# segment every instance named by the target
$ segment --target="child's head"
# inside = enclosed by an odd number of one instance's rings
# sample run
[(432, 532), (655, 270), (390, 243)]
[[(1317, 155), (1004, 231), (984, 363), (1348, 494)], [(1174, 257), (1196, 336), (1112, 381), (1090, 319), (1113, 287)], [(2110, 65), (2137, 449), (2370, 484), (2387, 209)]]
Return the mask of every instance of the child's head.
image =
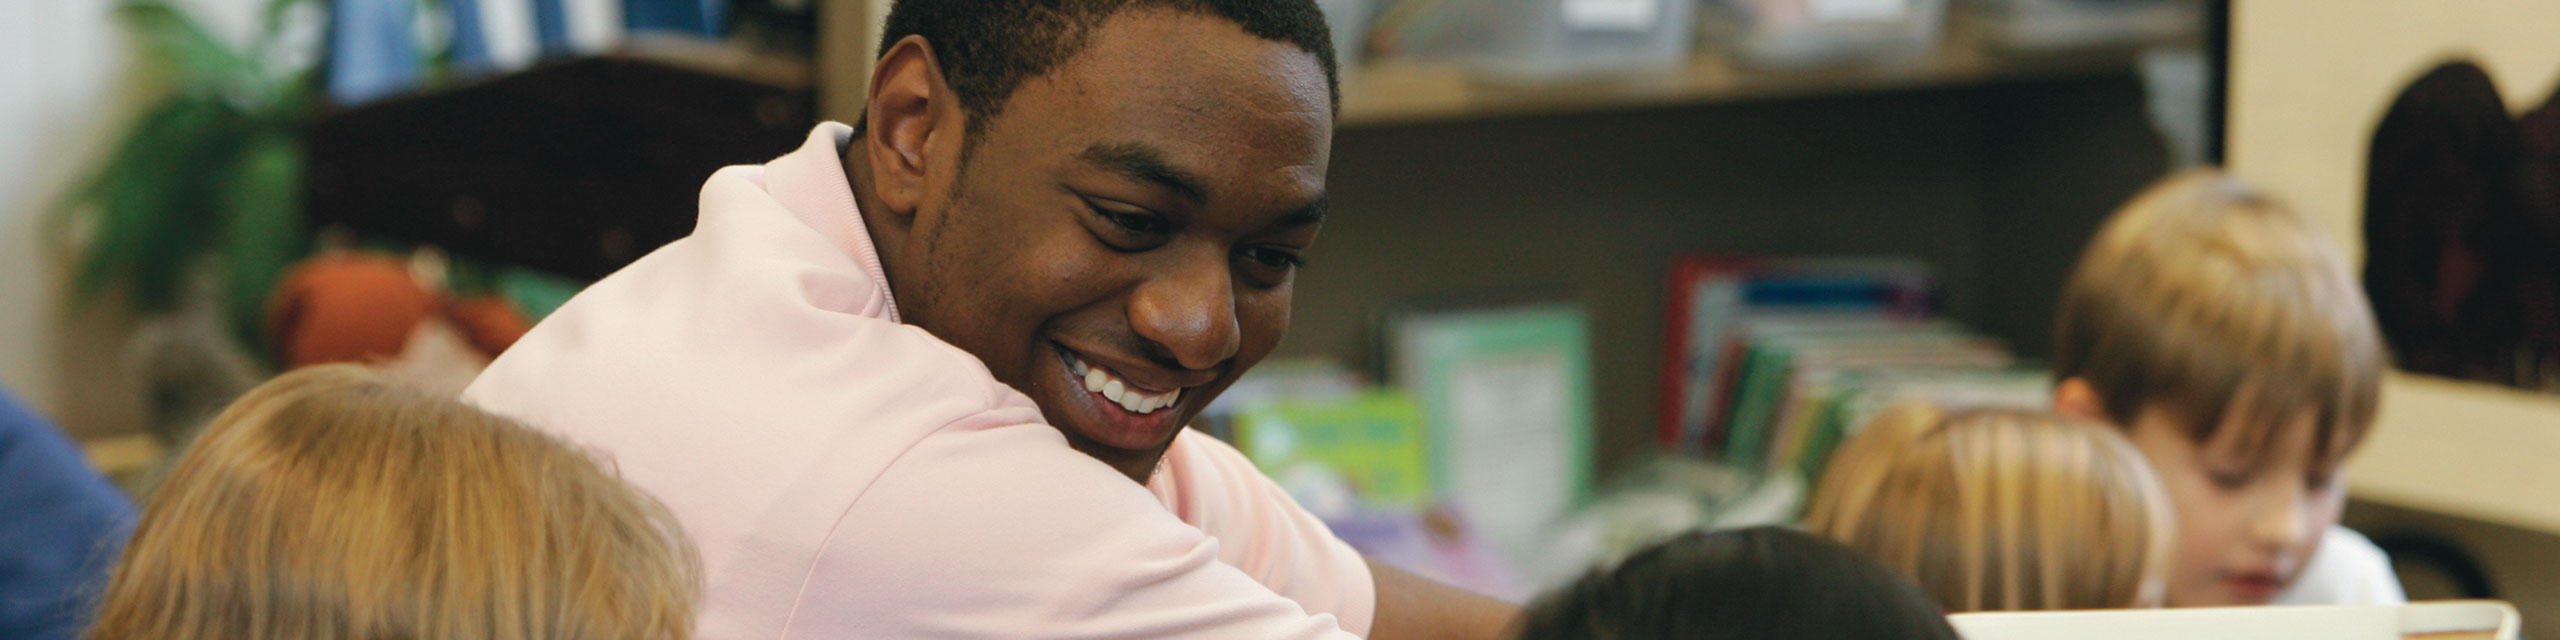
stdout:
[(409, 390), (350, 364), (298, 369), (253, 390), (218, 416), (183, 454), (152, 498), (106, 589), (92, 639), (301, 638), (667, 639), (688, 636), (698, 581), (692, 549), (663, 507), (618, 480), (579, 451), (515, 423), (458, 403)]
[(1611, 570), (1594, 571), (1571, 586), (1543, 597), (1523, 614), (1523, 640), (1654, 638), (1762, 639), (1801, 638), (1953, 640), (1957, 637), (1935, 604), (1905, 576), (1871, 562), (1835, 542), (1800, 531), (1773, 527), (1688, 533), (1639, 552)]
[(2298, 576), (2343, 507), (2342, 461), (2361, 441), (2372, 421), (2385, 358), (2371, 310), (2337, 249), (2319, 231), (2272, 200), (2217, 172), (2193, 171), (2169, 178), (2138, 196), (2104, 223), (2063, 290), (2056, 334), (2056, 410), (2108, 421), (2126, 432), (2157, 469), (2178, 511), (2180, 542), (2167, 596), (2173, 606), (2263, 604)]
[(1928, 405), (1910, 405), (1882, 414), (1836, 455), (1813, 495), (1805, 526), (1912, 576), (1950, 612), (2118, 608), (2160, 605), (2173, 539), (2170, 509), (2165, 492), (2140, 453), (2121, 436), (2103, 426), (2044, 413), (1987, 410), (1950, 413)]

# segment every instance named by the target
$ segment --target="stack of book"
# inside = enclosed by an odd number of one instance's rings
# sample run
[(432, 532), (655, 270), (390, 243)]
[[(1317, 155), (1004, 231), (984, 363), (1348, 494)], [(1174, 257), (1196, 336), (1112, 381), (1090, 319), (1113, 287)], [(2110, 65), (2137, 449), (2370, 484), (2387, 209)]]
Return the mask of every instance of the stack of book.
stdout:
[(1832, 450), (1883, 409), (1902, 402), (1927, 401), (1962, 407), (1999, 406), (2042, 407), (2049, 396), (2046, 375), (2021, 367), (2004, 343), (1936, 317), (1937, 286), (1927, 267), (1914, 261), (1890, 259), (1763, 259), (1691, 255), (1680, 260), (1674, 270), (1659, 438), (1665, 448), (1763, 472), (1791, 471), (1817, 478)]

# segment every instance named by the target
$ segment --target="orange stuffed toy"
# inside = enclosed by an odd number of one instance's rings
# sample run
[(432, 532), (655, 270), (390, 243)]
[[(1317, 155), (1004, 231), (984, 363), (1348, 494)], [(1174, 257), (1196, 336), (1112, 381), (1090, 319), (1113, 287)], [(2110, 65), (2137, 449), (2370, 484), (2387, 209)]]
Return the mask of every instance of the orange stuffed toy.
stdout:
[(433, 336), (457, 334), (470, 359), (483, 366), (528, 331), (531, 323), (511, 302), (492, 296), (451, 299), (442, 291), (442, 258), (430, 250), (423, 250), (406, 263), (388, 256), (350, 251), (328, 251), (303, 262), (285, 275), (269, 301), (264, 329), (284, 368), (339, 362), (386, 364), (420, 357), (419, 349), (454, 341), (435, 341)]

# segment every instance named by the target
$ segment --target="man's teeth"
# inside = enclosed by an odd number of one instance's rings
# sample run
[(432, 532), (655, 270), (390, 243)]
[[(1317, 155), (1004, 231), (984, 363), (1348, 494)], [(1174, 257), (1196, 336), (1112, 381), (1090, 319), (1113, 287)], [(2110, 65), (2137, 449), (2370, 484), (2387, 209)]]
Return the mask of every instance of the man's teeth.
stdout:
[(1074, 374), (1081, 377), (1086, 390), (1101, 395), (1132, 413), (1146, 414), (1171, 405), (1179, 399), (1180, 389), (1156, 395), (1150, 395), (1140, 392), (1100, 367), (1089, 366), (1069, 353), (1066, 360)]

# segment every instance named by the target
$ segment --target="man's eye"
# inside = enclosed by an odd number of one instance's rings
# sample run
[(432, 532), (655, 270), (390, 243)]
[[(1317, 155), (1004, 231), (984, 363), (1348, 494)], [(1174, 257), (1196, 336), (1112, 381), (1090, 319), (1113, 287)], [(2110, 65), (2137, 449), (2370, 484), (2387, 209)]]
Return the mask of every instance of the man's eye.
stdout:
[(1145, 234), (1162, 234), (1168, 230), (1168, 225), (1163, 218), (1149, 214), (1118, 212), (1096, 207), (1095, 212), (1114, 225), (1130, 232)]
[(1303, 258), (1293, 253), (1282, 250), (1264, 247), (1255, 247), (1244, 250), (1245, 257), (1266, 268), (1283, 270), (1301, 267), (1304, 263)]

